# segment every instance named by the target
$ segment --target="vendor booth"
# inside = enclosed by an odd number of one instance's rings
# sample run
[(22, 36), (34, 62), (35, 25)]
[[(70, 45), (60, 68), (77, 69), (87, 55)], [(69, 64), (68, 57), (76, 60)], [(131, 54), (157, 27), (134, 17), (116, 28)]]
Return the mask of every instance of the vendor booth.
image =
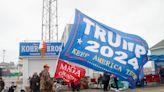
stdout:
[(154, 61), (155, 73), (155, 75), (153, 76), (158, 76), (156, 78), (154, 77), (156, 79), (151, 80), (154, 81), (155, 81), (159, 82), (164, 83), (164, 55), (151, 55), (150, 57), (149, 55), (149, 60), (152, 61)]
[(29, 82), (28, 79), (35, 73), (33, 72), (37, 72), (38, 74), (43, 70), (43, 66), (44, 64), (48, 64), (50, 67), (50, 74), (53, 78), (55, 72), (55, 68), (57, 63), (57, 59), (60, 51), (61, 51), (62, 47), (62, 43), (50, 42), (52, 43), (46, 43), (46, 48), (44, 53), (41, 53), (40, 48), (39, 49), (40, 43), (38, 42), (21, 42), (20, 45), (19, 57), (23, 63), (23, 89), (25, 89), (24, 87), (28, 86)]
[(156, 73), (158, 73), (160, 69), (162, 69), (163, 68), (164, 70), (164, 55), (151, 55), (150, 57), (149, 55), (149, 60), (152, 61), (154, 61), (154, 64)]
[(149, 58), (149, 61), (153, 61), (153, 64), (155, 65), (153, 65), (155, 69), (154, 68), (155, 72), (154, 74), (145, 75), (144, 77), (144, 81), (148, 82), (146, 83), (154, 82), (158, 82), (159, 83), (163, 81), (164, 79), (163, 80), (164, 76), (164, 55), (151, 55), (147, 58)]
[(151, 82), (152, 80), (152, 82), (156, 81), (159, 82), (164, 83), (163, 79), (164, 81), (164, 39), (162, 40), (150, 48), (151, 55), (149, 56), (148, 57), (149, 61), (153, 62), (152, 63), (152, 69), (154, 73), (153, 74), (149, 76), (148, 74), (147, 78), (149, 78), (147, 80)]

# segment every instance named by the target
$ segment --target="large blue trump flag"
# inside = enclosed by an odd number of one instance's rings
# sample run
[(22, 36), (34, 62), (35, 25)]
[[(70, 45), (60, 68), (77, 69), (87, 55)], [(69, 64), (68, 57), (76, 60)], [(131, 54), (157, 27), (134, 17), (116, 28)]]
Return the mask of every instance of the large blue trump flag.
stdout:
[(80, 12), (80, 11), (76, 10), (76, 13), (75, 20), (70, 33), (69, 38), (64, 49), (60, 54), (60, 58), (73, 62), (83, 65), (92, 69), (100, 71), (113, 73), (121, 79), (128, 80), (132, 87), (136, 87), (135, 86), (136, 81), (140, 78), (142, 78), (141, 74), (143, 74), (143, 66), (147, 61), (148, 44), (141, 38), (138, 36), (130, 34), (124, 33), (122, 32), (107, 26), (87, 16)]

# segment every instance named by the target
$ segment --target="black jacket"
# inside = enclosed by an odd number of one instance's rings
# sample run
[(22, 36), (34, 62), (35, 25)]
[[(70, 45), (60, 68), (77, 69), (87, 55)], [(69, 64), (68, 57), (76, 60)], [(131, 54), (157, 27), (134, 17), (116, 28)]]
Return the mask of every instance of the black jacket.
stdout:
[(30, 81), (30, 88), (33, 90), (39, 90), (40, 84), (39, 86), (40, 82), (40, 78), (38, 76), (36, 77), (32, 77)]
[(5, 84), (4, 81), (0, 81), (0, 88), (3, 89), (4, 89)]
[(10, 87), (8, 92), (14, 92), (15, 88), (16, 90), (16, 85), (15, 87), (14, 85)]

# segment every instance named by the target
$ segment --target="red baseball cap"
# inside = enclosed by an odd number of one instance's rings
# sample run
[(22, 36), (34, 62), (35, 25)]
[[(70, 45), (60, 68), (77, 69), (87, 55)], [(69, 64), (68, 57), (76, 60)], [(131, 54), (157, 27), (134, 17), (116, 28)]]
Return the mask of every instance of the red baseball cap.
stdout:
[(44, 66), (42, 67), (46, 68), (50, 68), (48, 64), (44, 64)]

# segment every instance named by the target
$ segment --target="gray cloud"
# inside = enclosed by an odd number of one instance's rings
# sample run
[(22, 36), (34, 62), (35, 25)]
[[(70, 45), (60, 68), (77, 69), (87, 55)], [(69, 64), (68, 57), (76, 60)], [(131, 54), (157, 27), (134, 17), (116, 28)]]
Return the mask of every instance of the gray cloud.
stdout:
[[(127, 33), (130, 33), (138, 35), (145, 39), (148, 43), (150, 47), (158, 42), (163, 39), (164, 39), (164, 17), (163, 19), (164, 13), (164, 1), (162, 0), (58, 0), (59, 18), (59, 36), (61, 37), (65, 24), (69, 23), (73, 21), (74, 17), (75, 8), (79, 9), (87, 15), (109, 26)], [(17, 61), (18, 59), (19, 47), (19, 43), (20, 41), (29, 40), (40, 40), (41, 35), (42, 1), (43, 0), (0, 0), (0, 44), (1, 42), (0, 49), (0, 60), (2, 60), (2, 49), (6, 49), (6, 61)]]

